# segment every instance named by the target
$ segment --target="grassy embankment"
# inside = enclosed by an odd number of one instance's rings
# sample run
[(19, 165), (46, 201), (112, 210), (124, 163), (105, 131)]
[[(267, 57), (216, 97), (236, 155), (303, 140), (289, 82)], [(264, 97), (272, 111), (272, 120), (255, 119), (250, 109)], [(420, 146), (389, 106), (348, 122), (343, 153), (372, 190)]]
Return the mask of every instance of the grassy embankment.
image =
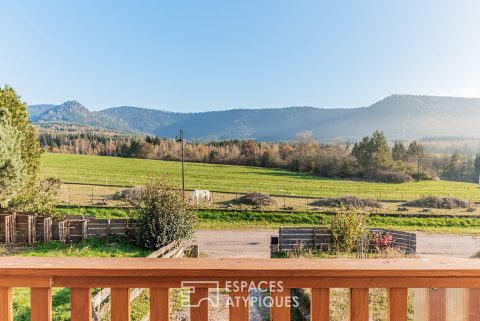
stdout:
[[(330, 224), (332, 216), (327, 214), (311, 212), (297, 212), (293, 213), (279, 212), (264, 212), (244, 211), (240, 212), (199, 210), (198, 213), (200, 229), (242, 229), (257, 228), (274, 229), (284, 226), (325, 226)], [(469, 234), (480, 233), (480, 219), (472, 218), (466, 218), (444, 217), (439, 218), (395, 217), (386, 217), (371, 215), (368, 221), (368, 225), (372, 227), (381, 227), (402, 230), (432, 232), (450, 233)], [(124, 217), (135, 217), (135, 212), (131, 210), (121, 209), (93, 208), (81, 208), (57, 209), (62, 213), (67, 213), (71, 215), (91, 215), (99, 218)]]

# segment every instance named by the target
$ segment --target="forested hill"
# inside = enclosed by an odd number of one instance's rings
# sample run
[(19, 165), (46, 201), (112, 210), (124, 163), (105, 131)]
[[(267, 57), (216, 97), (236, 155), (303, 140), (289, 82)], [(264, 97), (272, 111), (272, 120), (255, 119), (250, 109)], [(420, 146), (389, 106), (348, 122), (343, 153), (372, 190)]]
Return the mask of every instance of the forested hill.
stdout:
[(447, 136), (480, 137), (480, 99), (469, 98), (401, 95), (392, 95), (368, 107), (328, 109), (311, 107), (293, 107), (273, 109), (237, 109), (221, 111), (194, 113), (180, 113), (151, 109), (124, 106), (106, 109), (98, 112), (91, 112), (78, 102), (70, 101), (60, 105), (30, 105), (30, 118), (35, 123), (73, 123), (99, 127), (126, 132), (151, 134), (164, 137), (175, 137), (181, 127), (188, 133), (189, 139), (207, 140), (245, 138), (269, 141), (292, 140), (300, 132), (308, 130), (313, 132), (316, 139), (327, 141), (335, 139), (354, 140), (369, 134), (376, 130), (384, 131), (390, 139), (414, 139), (424, 137)]

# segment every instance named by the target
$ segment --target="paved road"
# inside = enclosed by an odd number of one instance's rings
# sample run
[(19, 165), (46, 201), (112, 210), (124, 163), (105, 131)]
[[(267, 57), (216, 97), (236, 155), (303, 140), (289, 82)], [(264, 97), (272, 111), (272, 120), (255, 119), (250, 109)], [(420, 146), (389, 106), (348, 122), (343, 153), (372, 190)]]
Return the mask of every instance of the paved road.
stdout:
[[(196, 232), (196, 238), (199, 245), (200, 255), (204, 257), (225, 258), (229, 257), (238, 258), (252, 257), (259, 258), (268, 258), (270, 255), (269, 244), (270, 246), (270, 236), (278, 232), (277, 230), (201, 230)], [(436, 255), (460, 257), (470, 257), (480, 251), (480, 237), (459, 235), (417, 233), (417, 254), (423, 257)], [(228, 320), (228, 308), (223, 305), (217, 308), (209, 307), (209, 313), (212, 319), (219, 321)], [(267, 315), (265, 311), (261, 313), (260, 309), (254, 308), (251, 311), (250, 320), (257, 321), (263, 320), (262, 315)], [(226, 295), (220, 295), (221, 302), (226, 301)]]
[[(270, 235), (276, 234), (279, 230), (199, 230), (196, 234), (201, 256), (221, 258), (231, 257), (238, 258), (268, 258), (270, 254)], [(420, 256), (429, 256), (436, 255), (458, 257), (470, 257), (480, 251), (480, 236), (450, 235), (452, 234), (433, 234), (417, 233), (417, 254)]]

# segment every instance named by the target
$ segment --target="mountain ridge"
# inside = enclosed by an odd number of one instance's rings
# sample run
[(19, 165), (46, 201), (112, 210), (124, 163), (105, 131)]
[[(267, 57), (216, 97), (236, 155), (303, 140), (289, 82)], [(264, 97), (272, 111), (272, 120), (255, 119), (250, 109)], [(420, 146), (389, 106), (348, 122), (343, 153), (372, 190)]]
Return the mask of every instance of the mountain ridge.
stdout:
[(89, 111), (86, 107), (75, 101), (68, 101), (60, 105), (33, 105), (29, 107), (31, 121), (38, 124), (56, 122), (74, 123), (82, 125), (96, 126), (130, 133), (154, 135), (173, 138), (181, 127), (185, 130), (189, 138), (198, 140), (251, 139), (270, 141), (293, 140), (299, 132), (310, 130), (317, 140), (324, 141), (335, 139), (356, 140), (377, 130), (383, 131), (390, 139), (415, 139), (427, 136), (470, 136), (480, 137), (480, 98), (416, 95), (405, 95), (393, 94), (366, 107), (350, 108), (322, 108), (307, 106), (257, 109), (239, 108), (217, 111), (182, 113), (141, 107), (125, 106), (107, 108), (100, 111)]

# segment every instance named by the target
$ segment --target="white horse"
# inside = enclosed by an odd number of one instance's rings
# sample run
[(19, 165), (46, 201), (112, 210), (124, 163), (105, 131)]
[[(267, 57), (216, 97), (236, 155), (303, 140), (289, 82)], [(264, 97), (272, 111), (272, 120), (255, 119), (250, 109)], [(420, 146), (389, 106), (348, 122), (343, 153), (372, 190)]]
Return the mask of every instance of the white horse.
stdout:
[(189, 200), (190, 204), (193, 204), (198, 205), (199, 203), (199, 201), (205, 201), (209, 206), (211, 205), (212, 197), (211, 192), (207, 190), (194, 190), (191, 195), (191, 196)]

